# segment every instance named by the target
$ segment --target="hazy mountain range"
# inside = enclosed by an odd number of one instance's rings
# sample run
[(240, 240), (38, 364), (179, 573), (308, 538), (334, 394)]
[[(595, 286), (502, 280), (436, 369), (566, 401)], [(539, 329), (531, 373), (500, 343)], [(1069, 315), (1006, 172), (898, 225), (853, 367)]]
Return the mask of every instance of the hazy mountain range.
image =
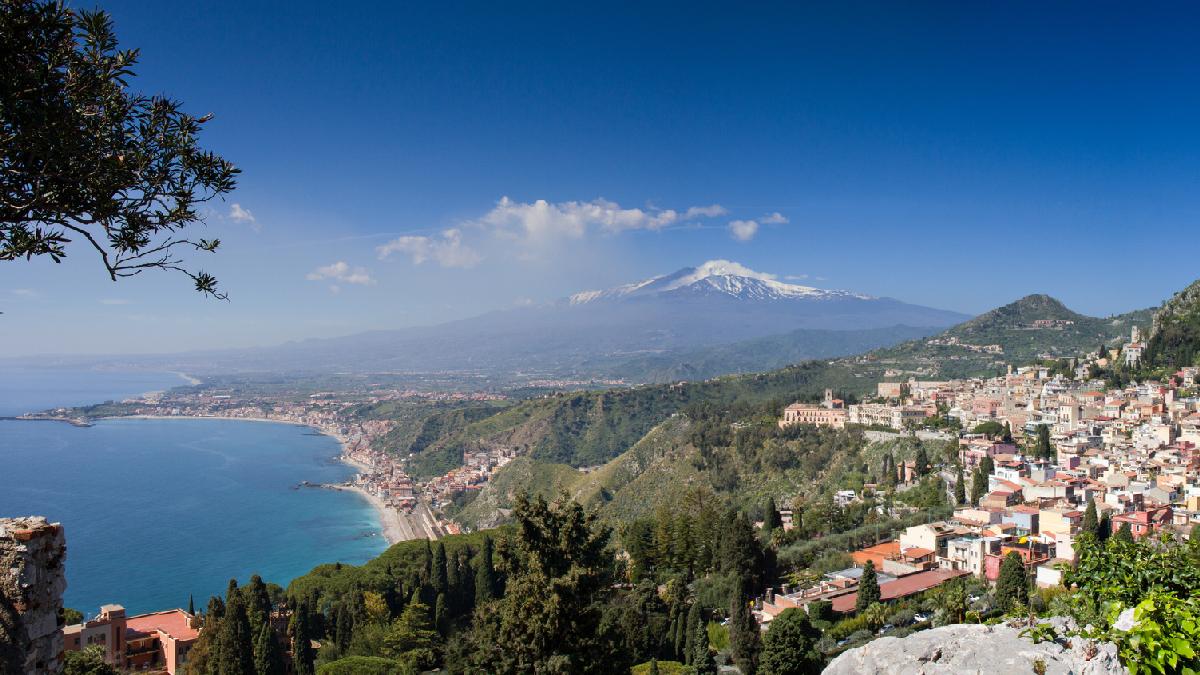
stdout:
[(229, 372), (418, 372), (453, 371), (489, 374), (588, 377), (626, 376), (638, 381), (646, 367), (660, 373), (689, 373), (688, 362), (701, 362), (704, 375), (769, 368), (798, 360), (846, 355), (930, 334), (969, 317), (963, 314), (840, 290), (828, 290), (788, 283), (730, 261), (712, 261), (611, 289), (581, 292), (551, 303), (499, 311), (435, 326), (366, 332), (337, 338), (304, 340), (270, 347), (208, 351), (121, 361), (198, 373)]

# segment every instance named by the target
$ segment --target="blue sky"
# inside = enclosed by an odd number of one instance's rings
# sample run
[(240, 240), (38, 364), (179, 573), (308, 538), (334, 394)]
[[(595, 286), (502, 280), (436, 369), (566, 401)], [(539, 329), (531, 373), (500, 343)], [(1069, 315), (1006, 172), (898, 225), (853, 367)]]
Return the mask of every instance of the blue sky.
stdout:
[(224, 251), (196, 262), (219, 277), (233, 300), (223, 304), (191, 294), (184, 279), (162, 274), (112, 284), (82, 248), (63, 263), (7, 263), (0, 267), (0, 337), (11, 353), (168, 351), (205, 346), (249, 345), (441, 321), (634, 280), (720, 257), (817, 286), (848, 289), (975, 314), (1032, 292), (1049, 292), (1079, 311), (1101, 315), (1156, 304), (1200, 275), (1195, 249), (1200, 177), (1200, 31), (1193, 6), (1137, 3), (885, 3), (628, 5), (480, 3), (170, 3), (112, 1), (101, 4), (113, 14), (122, 44), (143, 49), (135, 88), (178, 96), (196, 113), (214, 112), (206, 143), (244, 169), (240, 189), (226, 202), (213, 204), (207, 229), (224, 240)]

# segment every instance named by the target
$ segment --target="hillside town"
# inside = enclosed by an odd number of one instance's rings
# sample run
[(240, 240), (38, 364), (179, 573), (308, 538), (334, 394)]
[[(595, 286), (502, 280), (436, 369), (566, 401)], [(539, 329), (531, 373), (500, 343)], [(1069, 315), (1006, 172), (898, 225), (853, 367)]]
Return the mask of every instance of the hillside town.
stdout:
[[(965, 575), (995, 583), (1007, 554), (1016, 553), (1039, 588), (1059, 587), (1064, 569), (1078, 562), (1077, 541), (1081, 533), (1098, 523), (1113, 533), (1124, 528), (1136, 540), (1167, 530), (1186, 536), (1200, 517), (1200, 367), (1181, 367), (1165, 382), (1142, 382), (1114, 388), (1090, 375), (1116, 361), (1135, 366), (1145, 347), (1137, 327), (1124, 346), (1080, 359), (1067, 375), (1048, 366), (1018, 367), (999, 377), (941, 381), (881, 382), (873, 401), (848, 406), (828, 392), (820, 404), (800, 403), (785, 408), (779, 426), (806, 424), (838, 428), (858, 424), (912, 433), (933, 419), (950, 420), (957, 433), (957, 461), (944, 463), (941, 476), (971, 484), (949, 519), (909, 526), (896, 538), (851, 552), (856, 567), (829, 573), (812, 586), (769, 588), (758, 602), (757, 616), (766, 625), (783, 610), (819, 601), (831, 603), (833, 613), (854, 613), (858, 581), (868, 563), (877, 573), (882, 600), (904, 599)], [(913, 481), (915, 469), (910, 461), (896, 465), (900, 484)], [(791, 510), (782, 509), (782, 528), (791, 528)], [(850, 493), (842, 499), (861, 500), (867, 495)]]

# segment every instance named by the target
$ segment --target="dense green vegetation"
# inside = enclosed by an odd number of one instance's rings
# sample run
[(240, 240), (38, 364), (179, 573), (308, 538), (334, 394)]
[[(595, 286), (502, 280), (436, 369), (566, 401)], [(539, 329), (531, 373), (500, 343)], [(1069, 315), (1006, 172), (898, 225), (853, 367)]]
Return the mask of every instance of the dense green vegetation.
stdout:
[(1183, 366), (1200, 365), (1200, 280), (1192, 284), (1165, 303), (1155, 317), (1154, 328), (1147, 342), (1143, 360), (1147, 368), (1173, 370)]

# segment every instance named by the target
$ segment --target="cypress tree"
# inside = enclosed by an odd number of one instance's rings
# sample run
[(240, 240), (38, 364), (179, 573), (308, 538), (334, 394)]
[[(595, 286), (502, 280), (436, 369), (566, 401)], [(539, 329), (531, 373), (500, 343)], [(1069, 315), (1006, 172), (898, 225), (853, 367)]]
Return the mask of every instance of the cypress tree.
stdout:
[(858, 586), (855, 609), (858, 614), (879, 601), (881, 596), (876, 573), (873, 561), (868, 560), (865, 565)]
[(187, 609), (188, 614), (193, 616), (195, 615), (194, 602), (194, 597), (189, 593), (188, 611)]
[[(698, 601), (691, 605), (687, 617), (685, 631), (684, 656), (687, 664), (692, 664), (695, 651), (695, 638), (698, 627), (703, 628), (703, 623), (702, 610)], [(705, 633), (705, 642), (707, 645), (707, 637)]]
[(918, 447), (915, 455), (914, 464), (914, 469), (917, 476), (923, 476), (927, 473), (930, 463), (927, 453), (923, 445)]
[(1029, 599), (1028, 590), (1028, 583), (1024, 563), (1020, 555), (1014, 551), (1010, 551), (1002, 561), (996, 585), (995, 596), (997, 606), (1003, 611), (1008, 612), (1015, 603), (1028, 604)]
[(248, 616), (256, 632), (259, 623), (268, 622), (272, 605), (269, 593), (265, 584), (259, 575), (255, 574), (251, 577), (250, 582), (244, 591), (246, 595), (246, 607)]
[(1088, 503), (1082, 523), (1082, 531), (1093, 535), (1099, 537), (1100, 524), (1098, 518), (1096, 506), (1094, 500), (1089, 499)]
[(1129, 543), (1134, 543), (1131, 527), (1128, 522), (1124, 522), (1113, 536), (1114, 539)]
[(717, 671), (715, 660), (709, 648), (709, 641), (706, 626), (702, 623), (698, 623), (694, 631), (693, 642), (692, 666), (696, 675), (715, 675)]
[(978, 505), (981, 498), (986, 492), (987, 480), (982, 469), (976, 469), (973, 474), (971, 490), (971, 501), (972, 505)]
[(433, 550), (432, 573), (431, 584), (436, 595), (446, 593), (448, 586), (446, 549), (443, 542), (439, 540)]
[(496, 597), (495, 574), (493, 564), (493, 544), (490, 537), (485, 537), (482, 548), (476, 560), (475, 595), (475, 606), (481, 606)]
[(307, 605), (302, 603), (297, 608), (292, 618), (293, 668), (294, 675), (314, 675), (314, 656), (312, 648)]
[(437, 631), (444, 636), (448, 633), (448, 617), (446, 605), (446, 593), (439, 593), (436, 599), (434, 613), (434, 624)]
[(217, 674), (221, 660), (221, 626), (225, 613), (225, 605), (220, 597), (212, 596), (208, 603), (206, 612), (204, 617), (202, 639), (207, 642), (207, 667), (203, 672), (210, 674)]
[(763, 529), (770, 532), (782, 526), (781, 517), (776, 507), (776, 503), (773, 497), (769, 497), (766, 506), (766, 511), (764, 515), (764, 524)]
[(421, 583), (426, 584), (430, 583), (432, 578), (432, 551), (430, 546), (429, 539), (423, 540), (421, 578)]
[(988, 454), (980, 461), (980, 470), (986, 480), (995, 470), (994, 460), (990, 454)]
[(1107, 511), (1101, 515), (1098, 528), (1098, 538), (1102, 541), (1107, 541), (1110, 537), (1112, 533), (1111, 522), (1111, 517)]
[(354, 625), (354, 619), (352, 611), (347, 607), (343, 606), (338, 613), (335, 625), (335, 642), (337, 645), (340, 653), (344, 653), (349, 646), (352, 638)]
[(761, 638), (759, 626), (751, 614), (746, 599), (739, 593), (735, 591), (731, 599), (729, 626), (730, 638), (733, 658), (736, 665), (743, 675), (756, 675), (759, 654), (761, 650)]
[(679, 601), (672, 608), (672, 621), (669, 634), (671, 652), (675, 659), (681, 661), (685, 660), (684, 653), (685, 645), (686, 613), (683, 607), (683, 601)]
[(966, 503), (966, 493), (963, 470), (960, 464), (956, 471), (956, 477), (954, 489), (954, 496), (957, 505), (962, 505)]
[(219, 641), (221, 645), (218, 672), (222, 675), (253, 675), (254, 671), (253, 638), (243, 598), (236, 591), (228, 599), (225, 616), (221, 623), (220, 636)]
[(1035, 449), (1035, 456), (1048, 459), (1053, 457), (1054, 453), (1051, 444), (1050, 439), (1049, 426), (1042, 424), (1037, 427), (1037, 439)]
[(255, 644), (254, 655), (255, 675), (285, 675), (286, 671), (283, 653), (271, 629), (270, 622), (265, 620), (260, 627)]

